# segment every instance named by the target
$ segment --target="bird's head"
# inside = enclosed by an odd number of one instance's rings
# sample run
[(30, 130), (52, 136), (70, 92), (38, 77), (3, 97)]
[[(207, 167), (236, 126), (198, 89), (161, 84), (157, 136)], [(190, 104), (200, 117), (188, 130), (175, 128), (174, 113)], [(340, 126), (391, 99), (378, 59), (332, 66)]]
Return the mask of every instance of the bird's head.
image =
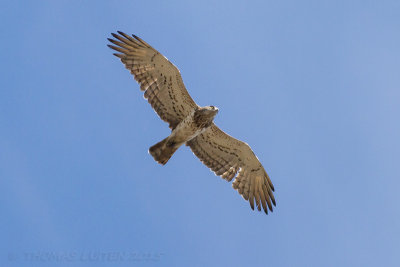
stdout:
[(213, 106), (206, 106), (205, 108), (210, 111), (216, 113), (214, 114), (218, 113), (219, 109), (217, 107)]
[(218, 112), (220, 110), (217, 107), (213, 106), (207, 106), (203, 108), (204, 112), (204, 114), (212, 118), (214, 118)]
[(218, 112), (218, 108), (217, 108), (213, 106), (204, 106), (206, 107), (202, 107), (196, 110), (195, 115), (195, 120), (202, 121), (205, 125), (211, 124), (214, 118)]

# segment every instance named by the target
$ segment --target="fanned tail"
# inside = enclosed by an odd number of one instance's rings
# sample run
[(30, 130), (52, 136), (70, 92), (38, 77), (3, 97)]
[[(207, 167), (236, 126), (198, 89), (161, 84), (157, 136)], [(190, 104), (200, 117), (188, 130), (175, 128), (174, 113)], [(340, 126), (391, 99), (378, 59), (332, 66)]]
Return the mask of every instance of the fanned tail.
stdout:
[(176, 143), (171, 143), (171, 145), (168, 141), (168, 137), (163, 140), (149, 148), (149, 152), (157, 162), (163, 165), (165, 165), (171, 157), (179, 147), (179, 145), (174, 144)]

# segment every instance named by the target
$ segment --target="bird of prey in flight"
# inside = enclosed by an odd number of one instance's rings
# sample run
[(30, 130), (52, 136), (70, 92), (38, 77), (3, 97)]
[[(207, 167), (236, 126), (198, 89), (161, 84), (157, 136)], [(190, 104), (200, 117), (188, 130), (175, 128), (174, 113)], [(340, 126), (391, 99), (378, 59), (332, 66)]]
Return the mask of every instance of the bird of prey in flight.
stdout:
[(232, 185), (244, 199), (248, 200), (252, 209), (256, 206), (260, 212), (262, 207), (266, 214), (273, 209), (272, 205), (276, 205), (273, 193), (274, 187), (266, 171), (248, 144), (232, 137), (215, 125), (213, 121), (218, 112), (218, 108), (211, 106), (200, 107), (194, 101), (184, 86), (179, 70), (164, 56), (140, 38), (134, 35), (130, 36), (118, 30), (118, 34), (112, 33), (113, 39), (107, 39), (114, 45), (107, 45), (119, 53), (114, 53), (131, 73), (140, 85), (145, 97), (162, 120), (168, 123), (172, 133), (160, 142), (150, 147), (149, 152), (158, 163), (165, 165), (177, 149), (184, 144), (189, 147), (198, 158), (217, 175), (228, 181), (235, 179)]

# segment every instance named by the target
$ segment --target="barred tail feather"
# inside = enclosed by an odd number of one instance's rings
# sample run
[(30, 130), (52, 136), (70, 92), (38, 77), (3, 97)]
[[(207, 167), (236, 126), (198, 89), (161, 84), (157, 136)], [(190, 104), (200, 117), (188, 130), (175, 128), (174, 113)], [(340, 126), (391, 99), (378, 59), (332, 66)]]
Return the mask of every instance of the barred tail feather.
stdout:
[(163, 140), (149, 148), (149, 152), (154, 159), (159, 163), (163, 165), (165, 165), (174, 153), (179, 147), (180, 146), (173, 143), (171, 144), (168, 143), (168, 137)]

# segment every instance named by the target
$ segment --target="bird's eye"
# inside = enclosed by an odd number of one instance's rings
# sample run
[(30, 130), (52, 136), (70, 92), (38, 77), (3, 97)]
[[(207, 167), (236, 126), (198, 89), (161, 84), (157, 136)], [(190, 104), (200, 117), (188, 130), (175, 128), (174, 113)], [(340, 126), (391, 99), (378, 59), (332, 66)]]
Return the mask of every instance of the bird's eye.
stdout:
[(209, 106), (212, 108), (210, 109), (215, 109), (215, 107), (213, 106)]

